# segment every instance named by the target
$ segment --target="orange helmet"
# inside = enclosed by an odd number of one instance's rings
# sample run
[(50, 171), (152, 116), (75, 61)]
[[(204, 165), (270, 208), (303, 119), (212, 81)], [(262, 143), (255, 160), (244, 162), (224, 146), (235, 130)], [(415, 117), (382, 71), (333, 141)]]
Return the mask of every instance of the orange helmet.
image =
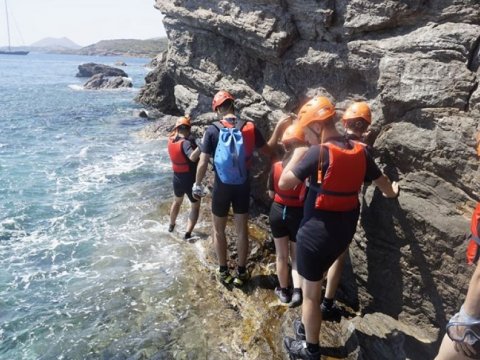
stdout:
[(281, 142), (285, 145), (295, 142), (305, 143), (305, 140), (303, 130), (301, 127), (296, 125), (297, 124), (292, 124), (287, 127), (284, 132), (282, 137)]
[(212, 102), (212, 108), (215, 113), (217, 107), (219, 106), (227, 100), (231, 100), (233, 101), (235, 100), (233, 96), (228, 92), (223, 90), (219, 90), (215, 95)]
[(313, 98), (303, 105), (298, 114), (298, 125), (303, 128), (309, 125), (314, 122), (321, 121), (325, 121), (331, 119), (335, 114), (335, 110), (334, 106), (331, 101), (327, 98), (323, 96), (319, 96)]
[(348, 120), (352, 119), (361, 118), (365, 120), (368, 124), (371, 124), (371, 111), (369, 105), (365, 102), (355, 102), (349, 106), (343, 115), (342, 120), (344, 123)]
[(191, 127), (190, 117), (187, 115), (183, 117), (181, 117), (178, 119), (177, 120), (174, 129), (178, 128), (178, 127), (183, 125), (186, 126)]

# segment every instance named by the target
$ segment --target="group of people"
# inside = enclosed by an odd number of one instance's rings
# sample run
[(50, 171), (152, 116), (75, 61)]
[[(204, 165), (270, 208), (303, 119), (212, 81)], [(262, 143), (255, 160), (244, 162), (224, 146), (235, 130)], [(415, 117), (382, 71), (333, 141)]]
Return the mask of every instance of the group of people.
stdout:
[[(286, 117), (277, 123), (270, 138), (266, 140), (253, 122), (240, 119), (235, 115), (235, 98), (228, 92), (223, 90), (214, 95), (212, 107), (219, 120), (208, 126), (199, 145), (190, 135), (191, 121), (187, 116), (178, 120), (168, 142), (168, 149), (174, 173), (173, 183), (175, 198), (171, 208), (169, 231), (173, 231), (183, 197), (186, 193), (192, 205), (184, 238), (189, 239), (197, 220), (201, 200), (207, 193), (203, 184), (209, 162), (213, 159), (214, 179), (212, 194), (213, 241), (218, 262), (218, 280), (226, 285), (243, 286), (249, 279), (247, 268), (248, 247), (248, 215), (250, 199), (250, 184), (249, 173), (255, 148), (273, 161), (268, 183), (268, 193), (272, 201), (269, 219), (276, 250), (276, 268), (279, 285), (274, 290), (281, 303), (288, 303), (292, 307), (302, 305), (302, 316), (293, 323), (295, 338), (285, 337), (284, 344), (291, 358), (304, 359), (320, 359), (319, 337), (322, 320), (331, 318), (337, 311), (334, 301), (348, 247), (355, 233), (360, 209), (358, 194), (364, 182), (373, 182), (387, 198), (396, 198), (399, 194), (399, 186), (382, 173), (370, 154), (371, 148), (361, 141), (371, 122), (371, 110), (366, 102), (353, 102), (344, 113), (342, 119), (345, 131), (340, 133), (336, 126), (336, 108), (327, 97), (314, 97), (301, 107), (296, 117)], [(230, 206), (233, 211), (233, 220), (237, 238), (237, 267), (233, 273), (227, 262), (227, 241), (225, 232)], [(283, 158), (275, 159), (278, 143), (283, 147)], [(322, 289), (325, 276), (327, 280), (323, 300)], [(472, 309), (466, 308), (463, 313), (475, 314)], [(480, 315), (480, 307), (476, 301), (476, 310)]]

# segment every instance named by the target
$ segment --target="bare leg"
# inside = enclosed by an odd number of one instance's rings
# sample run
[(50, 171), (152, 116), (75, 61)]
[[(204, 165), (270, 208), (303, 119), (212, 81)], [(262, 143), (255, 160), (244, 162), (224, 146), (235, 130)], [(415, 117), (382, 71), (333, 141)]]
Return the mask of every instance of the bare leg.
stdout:
[(238, 262), (238, 266), (245, 267), (246, 265), (248, 253), (249, 246), (248, 235), (248, 213), (243, 214), (234, 214), (234, 221), (237, 234), (237, 244)]
[(455, 349), (454, 342), (446, 335), (445, 335), (442, 342), (440, 347), (439, 352), (435, 360), (466, 360), (471, 359), (466, 356), (461, 352), (457, 352)]
[(201, 200), (196, 201), (198, 202), (191, 203), (191, 208), (188, 220), (187, 228), (186, 232), (188, 233), (192, 232), (197, 222), (199, 215)]
[(174, 225), (179, 212), (181, 206), (183, 201), (183, 196), (181, 197), (177, 197), (175, 196), (174, 200), (171, 206), (170, 213), (170, 225)]
[(227, 217), (219, 217), (213, 214), (213, 220), (214, 230), (213, 237), (215, 249), (217, 256), (218, 262), (220, 266), (227, 266), (227, 244), (226, 240), (225, 231), (227, 221)]
[(306, 342), (313, 344), (319, 344), (319, 337), (322, 319), (320, 308), (321, 294), (322, 284), (323, 280), (317, 281), (310, 281), (306, 279), (303, 279), (302, 286), (303, 295), (302, 312), (302, 321), (305, 327), (306, 337)]
[(289, 284), (289, 270), (288, 266), (289, 252), (289, 236), (285, 236), (280, 238), (274, 238), (276, 253), (276, 265), (277, 275), (279, 282), (281, 288), (287, 288)]
[(292, 273), (293, 287), (296, 288), (301, 288), (301, 277), (298, 273), (297, 269), (296, 250), (296, 243), (291, 241), (289, 241), (290, 252), (290, 256), (292, 269)]
[(325, 294), (326, 299), (334, 299), (341, 277), (345, 261), (346, 256), (348, 251), (348, 247), (337, 259), (330, 267), (327, 274), (327, 280)]

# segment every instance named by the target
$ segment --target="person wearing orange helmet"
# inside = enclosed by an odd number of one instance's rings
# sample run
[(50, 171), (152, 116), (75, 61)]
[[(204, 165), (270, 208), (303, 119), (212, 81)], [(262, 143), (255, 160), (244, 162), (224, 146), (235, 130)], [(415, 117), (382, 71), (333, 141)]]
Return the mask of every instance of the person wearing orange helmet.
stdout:
[(371, 124), (372, 119), (370, 107), (367, 103), (362, 101), (358, 101), (353, 103), (347, 108), (342, 117), (342, 121), (345, 129), (345, 135), (348, 139), (359, 141), (363, 141), (364, 136), (368, 128)]
[[(204, 134), (199, 164), (197, 169), (196, 180), (193, 186), (193, 194), (198, 198), (204, 196), (205, 192), (202, 183), (205, 176), (210, 158), (214, 157), (215, 164), (220, 135), (223, 129), (239, 130), (242, 136), (244, 155), (239, 162), (243, 160), (242, 167), (246, 169), (246, 179), (239, 183), (234, 184), (226, 183), (221, 180), (218, 167), (214, 165), (215, 177), (212, 193), (212, 210), (214, 230), (213, 239), (219, 265), (218, 274), (220, 282), (227, 285), (243, 286), (250, 276), (246, 270), (248, 253), (248, 214), (250, 199), (250, 187), (249, 172), (252, 162), (254, 149), (258, 149), (263, 155), (271, 156), (273, 144), (276, 144), (288, 121), (279, 121), (272, 134), (271, 138), (266, 142), (263, 136), (253, 122), (237, 118), (235, 111), (234, 96), (227, 91), (221, 90), (214, 95), (212, 103), (212, 109), (220, 120), (208, 126)], [(233, 277), (230, 273), (227, 262), (227, 241), (225, 233), (229, 208), (233, 207), (235, 229), (237, 233), (237, 271)], [(233, 166), (230, 164), (220, 164), (226, 166)]]
[(396, 198), (398, 193), (398, 185), (389, 181), (381, 172), (365, 147), (358, 142), (348, 140), (339, 133), (335, 126), (335, 107), (328, 98), (320, 96), (309, 100), (300, 110), (298, 116), (298, 125), (303, 128), (305, 139), (312, 145), (304, 155), (294, 152), (292, 159), (285, 167), (279, 180), (279, 188), (285, 190), (290, 189), (309, 179), (309, 189), (304, 207), (304, 217), (297, 234), (297, 267), (302, 283), (303, 300), (301, 320), (293, 321), (296, 338), (284, 337), (284, 344), (290, 356), (299, 359), (320, 359), (319, 338), (322, 317), (320, 309), (323, 278), (328, 269), (349, 245), (355, 232), (359, 213), (358, 193), (365, 180), (373, 181), (388, 198)]
[[(302, 301), (302, 294), (300, 284), (300, 279), (298, 275), (295, 249), (296, 235), (301, 221), (303, 217), (303, 211), (304, 197), (306, 189), (303, 183), (298, 185), (292, 189), (286, 190), (279, 189), (278, 182), (283, 169), (290, 160), (295, 148), (302, 148), (305, 152), (307, 148), (302, 129), (293, 124), (285, 130), (281, 141), (285, 149), (285, 154), (282, 160), (273, 163), (268, 182), (268, 194), (273, 201), (271, 205), (269, 216), (269, 221), (272, 234), (274, 238), (276, 253), (276, 267), (279, 286), (275, 288), (274, 292), (282, 303), (290, 303), (289, 307), (295, 307), (301, 305)], [(289, 257), (291, 261), (291, 274), (293, 285), (293, 291), (289, 284), (290, 273), (289, 268)]]
[[(335, 305), (335, 295), (340, 282), (343, 269), (348, 250), (348, 247), (337, 259), (328, 270), (326, 281), (325, 292), (321, 306), (322, 315), (323, 321), (340, 321), (341, 315), (341, 309)], [(342, 121), (345, 131), (345, 137), (349, 140), (360, 141), (364, 142), (364, 135), (371, 124), (372, 119), (370, 106), (365, 102), (360, 101), (351, 103), (345, 111), (342, 117)], [(373, 150), (369, 145), (366, 145), (368, 150)]]
[(191, 204), (191, 208), (184, 237), (185, 239), (189, 239), (198, 219), (200, 206), (200, 200), (193, 197), (192, 191), (192, 187), (195, 181), (196, 170), (201, 148), (196, 146), (195, 139), (191, 137), (191, 122), (188, 116), (179, 117), (169, 138), (167, 147), (173, 170), (173, 178), (174, 200), (171, 206), (170, 213), (170, 223), (168, 231), (173, 232), (176, 222), (177, 217), (185, 195), (189, 198)]

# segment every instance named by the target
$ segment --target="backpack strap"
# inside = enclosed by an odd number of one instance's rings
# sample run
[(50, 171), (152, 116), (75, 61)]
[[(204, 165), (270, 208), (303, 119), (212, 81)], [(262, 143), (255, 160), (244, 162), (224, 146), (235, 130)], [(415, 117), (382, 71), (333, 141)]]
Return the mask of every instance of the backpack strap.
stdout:
[[(234, 124), (234, 128), (240, 130), (244, 127), (247, 122), (246, 120), (236, 120)], [(212, 124), (219, 130), (223, 128), (226, 128), (222, 122), (220, 121), (216, 121)]]

